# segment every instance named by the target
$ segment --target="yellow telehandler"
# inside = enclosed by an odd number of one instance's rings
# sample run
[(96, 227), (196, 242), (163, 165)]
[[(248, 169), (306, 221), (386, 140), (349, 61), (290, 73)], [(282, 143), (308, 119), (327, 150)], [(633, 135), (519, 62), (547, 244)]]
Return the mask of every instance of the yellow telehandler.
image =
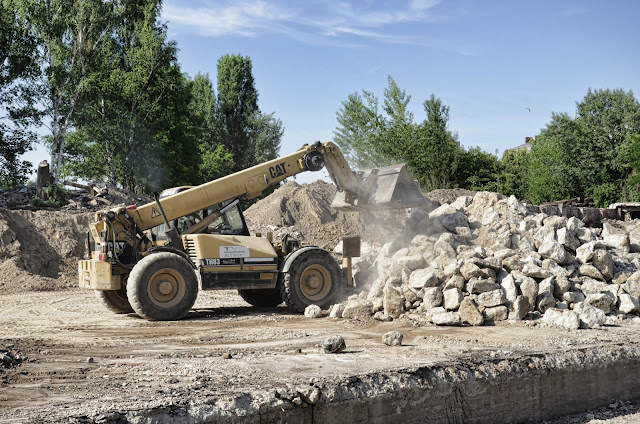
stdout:
[[(181, 187), (165, 190), (150, 203), (140, 207), (124, 206), (97, 213), (87, 235), (87, 257), (78, 264), (80, 287), (95, 290), (96, 295), (110, 311), (117, 313), (136, 313), (147, 320), (176, 320), (185, 316), (193, 306), (199, 290), (236, 289), (247, 302), (255, 306), (274, 306), (284, 302), (292, 310), (302, 312), (308, 305), (315, 304), (323, 308), (338, 300), (343, 288), (352, 280), (349, 269), (344, 272), (329, 252), (313, 246), (302, 247), (299, 241), (287, 236), (273, 241), (271, 234), (250, 236), (240, 205), (240, 201), (257, 197), (267, 188), (301, 172), (318, 171), (326, 167), (338, 190), (331, 207), (348, 211), (402, 208), (423, 206), (426, 202), (417, 184), (402, 165), (352, 172), (336, 144), (316, 142), (288, 155), (195, 187)], [(344, 256), (358, 256), (360, 247), (358, 242), (345, 249)]]

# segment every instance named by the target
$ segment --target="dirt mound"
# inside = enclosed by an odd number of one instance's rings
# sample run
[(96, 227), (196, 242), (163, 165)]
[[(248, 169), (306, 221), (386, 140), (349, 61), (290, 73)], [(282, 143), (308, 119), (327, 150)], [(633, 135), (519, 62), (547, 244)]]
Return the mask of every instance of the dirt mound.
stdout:
[(46, 211), (10, 210), (0, 209), (0, 276), (0, 293), (6, 293), (30, 290), (50, 290), (76, 285), (77, 260), (83, 256), (85, 235), (90, 221), (93, 217), (93, 213), (71, 213), (67, 211)]
[(441, 204), (448, 203), (452, 203), (461, 196), (475, 196), (476, 192), (464, 189), (436, 189), (426, 194), (426, 197)]
[(275, 237), (288, 233), (303, 240), (306, 244), (315, 245), (331, 251), (345, 236), (361, 235), (364, 241), (374, 245), (380, 245), (386, 242), (401, 226), (398, 219), (398, 214), (404, 216), (404, 211), (400, 212), (389, 211), (372, 213), (342, 212), (330, 207), (336, 192), (335, 185), (320, 180), (313, 183), (300, 185), (292, 181), (286, 183), (269, 196), (257, 202), (245, 211), (245, 217), (251, 233), (272, 231)]

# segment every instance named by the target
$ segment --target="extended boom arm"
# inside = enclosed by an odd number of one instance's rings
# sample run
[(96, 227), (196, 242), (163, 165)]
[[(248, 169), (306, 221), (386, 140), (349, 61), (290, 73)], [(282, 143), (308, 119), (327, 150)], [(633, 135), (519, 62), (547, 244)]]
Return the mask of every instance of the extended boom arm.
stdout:
[[(356, 174), (352, 171), (338, 147), (331, 142), (323, 143), (317, 142), (312, 145), (306, 145), (294, 153), (192, 188), (162, 199), (162, 206), (169, 221), (218, 203), (235, 198), (250, 199), (258, 196), (268, 187), (305, 171), (318, 171), (325, 166), (341, 195), (337, 207), (345, 209), (372, 209), (373, 203), (390, 202), (391, 198), (377, 196), (379, 170), (373, 170)], [(143, 231), (163, 223), (163, 219), (156, 203), (154, 202), (135, 209), (127, 209), (126, 213), (134, 219), (138, 228)], [(389, 167), (396, 170), (388, 174), (399, 174), (400, 167)], [(418, 206), (415, 202), (411, 205), (403, 205), (402, 207)], [(393, 180), (399, 181), (396, 175)], [(400, 207), (396, 205), (384, 207)], [(414, 184), (413, 180), (409, 178), (410, 182)], [(378, 197), (377, 201), (373, 202)]]

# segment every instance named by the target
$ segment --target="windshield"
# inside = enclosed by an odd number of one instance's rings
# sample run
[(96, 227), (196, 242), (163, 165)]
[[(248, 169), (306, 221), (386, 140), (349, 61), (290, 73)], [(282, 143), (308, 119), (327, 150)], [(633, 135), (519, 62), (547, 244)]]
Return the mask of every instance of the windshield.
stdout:
[[(204, 220), (210, 221), (207, 226), (194, 233), (207, 234), (242, 235), (249, 235), (238, 203), (225, 208), (225, 207), (234, 201), (226, 201), (221, 203), (211, 206), (198, 212), (183, 216), (172, 222), (179, 234), (183, 234), (185, 231)], [(164, 240), (165, 224), (161, 224), (151, 230), (156, 239)], [(221, 214), (220, 209), (226, 209)]]

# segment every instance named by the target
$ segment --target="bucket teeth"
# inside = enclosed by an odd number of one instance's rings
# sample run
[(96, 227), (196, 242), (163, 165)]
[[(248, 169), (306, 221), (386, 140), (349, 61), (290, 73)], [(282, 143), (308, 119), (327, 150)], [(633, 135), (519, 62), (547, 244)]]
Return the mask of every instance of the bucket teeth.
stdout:
[[(336, 209), (345, 211), (378, 210), (398, 209), (427, 206), (428, 201), (421, 193), (419, 185), (411, 176), (406, 169), (404, 163), (392, 166), (377, 168), (377, 177), (371, 191), (358, 199), (354, 199), (344, 192), (337, 192), (331, 206)], [(365, 170), (358, 173), (358, 178), (364, 180), (371, 175), (372, 170)]]

